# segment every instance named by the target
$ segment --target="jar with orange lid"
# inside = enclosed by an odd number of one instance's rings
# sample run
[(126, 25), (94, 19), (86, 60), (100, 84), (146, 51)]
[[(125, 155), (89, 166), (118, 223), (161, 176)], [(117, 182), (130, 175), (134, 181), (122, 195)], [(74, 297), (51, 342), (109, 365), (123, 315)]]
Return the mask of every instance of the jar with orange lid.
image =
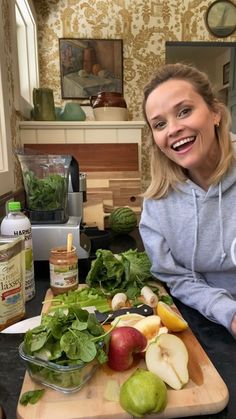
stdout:
[(68, 292), (69, 290), (73, 290), (77, 289), (78, 285), (78, 259), (76, 251), (76, 247), (72, 246), (69, 252), (66, 247), (56, 247), (51, 249), (49, 262), (50, 268), (50, 285), (53, 295), (57, 295)]

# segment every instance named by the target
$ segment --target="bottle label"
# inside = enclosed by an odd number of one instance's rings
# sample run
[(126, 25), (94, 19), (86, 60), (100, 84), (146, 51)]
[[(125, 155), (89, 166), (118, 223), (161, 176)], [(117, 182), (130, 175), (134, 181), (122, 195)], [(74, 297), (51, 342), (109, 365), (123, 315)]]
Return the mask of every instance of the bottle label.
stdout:
[(31, 246), (32, 246), (32, 230), (30, 226), (29, 228), (25, 229), (15, 229), (13, 234), (16, 236), (24, 235), (25, 245), (26, 247)]
[[(19, 219), (8, 219), (6, 216), (5, 223), (3, 223), (3, 228), (4, 234), (8, 234), (16, 236), (21, 236), (24, 238), (25, 258), (25, 300), (28, 301), (34, 297), (35, 293), (34, 267), (33, 255), (32, 240), (32, 231), (31, 226), (28, 219), (24, 216)], [(15, 224), (21, 224), (17, 226), (16, 228)]]
[(50, 285), (57, 288), (69, 288), (76, 284), (78, 284), (78, 263), (68, 264), (63, 265), (61, 264), (54, 264), (50, 263)]
[(35, 294), (35, 286), (34, 273), (34, 269), (33, 252), (32, 247), (27, 247), (29, 248), (25, 248), (25, 297), (26, 301), (27, 301), (33, 298)]
[(24, 302), (23, 294), (24, 294), (23, 288), (24, 282), (22, 276), (22, 254), (17, 254), (9, 260), (0, 263), (0, 326), (4, 324), (9, 320), (23, 313), (25, 309)]

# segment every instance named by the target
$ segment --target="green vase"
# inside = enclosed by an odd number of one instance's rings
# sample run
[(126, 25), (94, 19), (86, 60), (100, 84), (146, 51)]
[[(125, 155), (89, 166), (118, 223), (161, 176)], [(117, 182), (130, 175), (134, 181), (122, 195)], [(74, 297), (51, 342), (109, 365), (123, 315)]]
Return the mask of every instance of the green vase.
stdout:
[(54, 103), (53, 90), (48, 88), (34, 88), (33, 91), (33, 98), (34, 110), (33, 115), (35, 120), (47, 121), (56, 120), (55, 106)]

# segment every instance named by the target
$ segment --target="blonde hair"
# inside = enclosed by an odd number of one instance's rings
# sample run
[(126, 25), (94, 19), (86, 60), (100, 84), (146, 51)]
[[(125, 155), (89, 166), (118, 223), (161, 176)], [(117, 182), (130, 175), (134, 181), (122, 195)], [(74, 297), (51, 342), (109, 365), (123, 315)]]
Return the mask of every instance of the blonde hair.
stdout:
[(203, 98), (209, 109), (213, 111), (219, 111), (221, 115), (220, 126), (215, 128), (220, 150), (220, 158), (216, 167), (209, 180), (209, 184), (217, 184), (230, 167), (235, 157), (229, 132), (231, 120), (230, 114), (227, 108), (217, 97), (206, 74), (192, 66), (178, 63), (176, 64), (170, 64), (166, 65), (158, 71), (144, 89), (143, 110), (144, 117), (148, 125), (151, 132), (150, 159), (151, 182), (143, 196), (147, 198), (152, 198), (159, 199), (167, 195), (171, 189), (176, 189), (177, 182), (184, 182), (187, 177), (185, 169), (180, 166), (165, 155), (156, 144), (152, 135), (152, 131), (147, 118), (146, 111), (146, 102), (151, 92), (162, 83), (171, 79), (175, 79), (188, 81), (199, 95)]

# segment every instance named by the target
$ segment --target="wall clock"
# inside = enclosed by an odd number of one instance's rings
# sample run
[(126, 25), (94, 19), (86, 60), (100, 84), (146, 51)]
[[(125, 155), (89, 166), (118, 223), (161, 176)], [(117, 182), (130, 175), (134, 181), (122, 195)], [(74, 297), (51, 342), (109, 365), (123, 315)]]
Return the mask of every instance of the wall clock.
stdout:
[(217, 37), (226, 37), (230, 35), (235, 31), (236, 27), (236, 5), (229, 0), (215, 0), (209, 7), (206, 13), (205, 19), (206, 21), (206, 25), (210, 33)]

